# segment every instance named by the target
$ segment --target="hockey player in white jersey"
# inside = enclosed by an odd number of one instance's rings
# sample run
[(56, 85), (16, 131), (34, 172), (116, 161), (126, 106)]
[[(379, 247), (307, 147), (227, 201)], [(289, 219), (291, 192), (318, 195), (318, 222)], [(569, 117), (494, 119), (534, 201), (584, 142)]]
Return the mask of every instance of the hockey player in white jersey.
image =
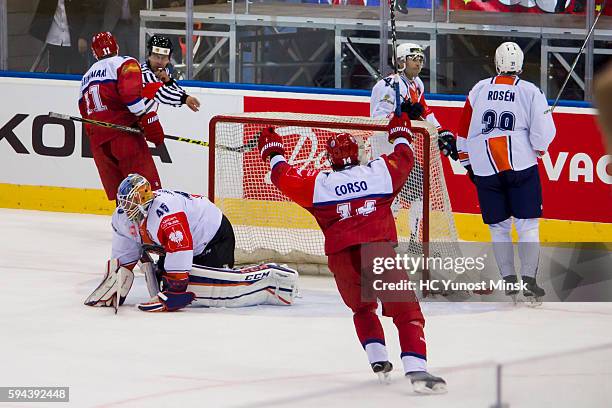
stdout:
[[(423, 82), (418, 76), (422, 69), (425, 61), (424, 49), (420, 45), (413, 43), (404, 43), (397, 46), (395, 63), (399, 74), (399, 87), (401, 111), (407, 113), (411, 120), (424, 120), (435, 126), (438, 131), (438, 145), (442, 153), (454, 160), (458, 159), (455, 137), (451, 131), (442, 128), (435, 115), (425, 99)], [(409, 225), (411, 232), (410, 244), (420, 241), (418, 237), (423, 210), (422, 192), (408, 186), (423, 185), (423, 168), (416, 162), (408, 181), (396, 200), (393, 207), (398, 209), (400, 205), (409, 208)], [(394, 73), (378, 81), (372, 90), (370, 102), (370, 114), (373, 119), (391, 118), (396, 110), (397, 98), (394, 88)], [(388, 154), (392, 152), (392, 146), (386, 142), (385, 138), (374, 138), (372, 142), (372, 155), (377, 158), (382, 154)], [(410, 250), (418, 253), (422, 250), (418, 245)]]
[[(526, 297), (542, 297), (546, 292), (535, 282), (539, 259), (539, 219), (542, 214), (542, 196), (537, 159), (545, 154), (556, 133), (555, 125), (544, 94), (533, 84), (519, 78), (523, 64), (523, 52), (515, 42), (505, 42), (498, 47), (495, 54), (495, 64), (498, 75), (478, 82), (470, 91), (463, 110), (458, 132), (457, 147), (461, 163), (468, 171), (476, 186), (483, 220), (489, 227), (492, 237), (494, 252), (501, 274), (506, 282), (517, 283), (511, 234), (513, 219), (519, 238), (519, 250), (522, 280), (526, 287), (523, 293)], [(517, 291), (507, 291), (507, 295), (516, 296)]]
[[(195, 299), (204, 306), (216, 306), (237, 307), (266, 303), (286, 305), (293, 302), (297, 274), (294, 270), (274, 264), (264, 264), (240, 270), (234, 270), (235, 239), (232, 225), (217, 207), (205, 197), (176, 191), (164, 190), (152, 191), (149, 182), (139, 174), (131, 174), (121, 182), (118, 192), (118, 206), (112, 217), (113, 234), (111, 259), (108, 263), (104, 279), (100, 285), (84, 303), (90, 306), (110, 306), (116, 298), (116, 282), (120, 279), (120, 303), (125, 299), (133, 281), (133, 268), (141, 261), (140, 269), (144, 272), (151, 301), (137, 305), (141, 311), (161, 312), (178, 310), (188, 305)], [(163, 255), (157, 265), (152, 264), (152, 258), (143, 257), (143, 247), (155, 248)], [(161, 279), (161, 289), (158, 280), (158, 271)]]
[[(451, 156), (453, 160), (457, 160), (455, 143), (455, 138), (452, 132), (442, 127), (424, 97), (424, 84), (419, 76), (425, 61), (424, 48), (414, 43), (403, 43), (398, 46), (396, 52), (397, 61), (393, 61), (399, 74), (399, 87), (401, 111), (406, 112), (411, 120), (424, 120), (435, 126), (438, 130), (439, 146), (441, 151), (447, 156)], [(375, 119), (386, 118), (391, 118), (396, 110), (396, 102), (397, 98), (394, 88), (394, 73), (377, 82), (372, 90), (370, 102), (370, 116)]]

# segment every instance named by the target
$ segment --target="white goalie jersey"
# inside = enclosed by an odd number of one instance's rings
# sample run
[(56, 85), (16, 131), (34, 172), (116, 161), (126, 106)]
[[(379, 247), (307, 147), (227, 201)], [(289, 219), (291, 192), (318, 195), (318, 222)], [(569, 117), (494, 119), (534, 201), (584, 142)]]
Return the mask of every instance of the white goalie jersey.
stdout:
[(142, 225), (138, 226), (129, 220), (122, 210), (116, 208), (112, 218), (113, 233), (112, 250), (111, 258), (118, 258), (121, 265), (131, 264), (139, 260), (142, 254), (142, 244), (152, 244), (162, 246), (166, 252), (165, 267), (167, 271), (189, 271), (192, 265), (193, 257), (203, 252), (206, 246), (213, 238), (221, 225), (222, 215), (221, 211), (205, 197), (186, 193), (161, 189), (154, 192), (155, 196), (148, 209), (148, 215)]

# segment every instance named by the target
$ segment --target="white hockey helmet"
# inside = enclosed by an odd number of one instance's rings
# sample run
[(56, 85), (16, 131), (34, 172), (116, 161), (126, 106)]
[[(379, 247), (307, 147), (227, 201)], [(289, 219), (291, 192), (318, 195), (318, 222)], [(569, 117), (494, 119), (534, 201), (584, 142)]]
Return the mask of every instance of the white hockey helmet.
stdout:
[(414, 59), (420, 57), (425, 64), (425, 56), (423, 47), (415, 43), (403, 43), (398, 45), (396, 51), (396, 56), (397, 60), (396, 65), (403, 65), (402, 71), (405, 67), (404, 63), (407, 58)]
[(495, 61), (496, 69), (498, 74), (507, 73), (514, 73), (518, 74), (522, 72), (523, 63), (524, 59), (524, 55), (520, 47), (515, 42), (504, 42), (496, 49), (495, 56)]

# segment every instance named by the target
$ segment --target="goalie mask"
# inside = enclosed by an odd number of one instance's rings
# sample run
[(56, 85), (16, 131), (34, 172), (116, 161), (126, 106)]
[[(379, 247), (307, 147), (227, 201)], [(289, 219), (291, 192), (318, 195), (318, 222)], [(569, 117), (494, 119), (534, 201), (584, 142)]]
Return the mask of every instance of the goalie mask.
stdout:
[(524, 59), (524, 55), (520, 47), (515, 42), (504, 42), (496, 49), (495, 56), (495, 61), (496, 69), (498, 74), (521, 74)]
[(147, 212), (150, 205), (154, 198), (154, 195), (148, 180), (139, 174), (134, 173), (127, 176), (120, 184), (118, 190), (117, 199), (118, 207), (125, 212), (129, 220), (139, 223), (147, 216)]
[(346, 166), (359, 164), (359, 147), (355, 138), (350, 133), (341, 133), (330, 137), (327, 141), (326, 146), (327, 156), (332, 168), (336, 170), (344, 168)]
[(415, 61), (421, 61), (424, 65), (425, 61), (425, 56), (423, 47), (415, 43), (403, 43), (398, 46), (396, 50), (396, 56), (397, 60), (395, 63), (399, 72), (404, 71), (406, 67), (406, 60), (411, 59)]

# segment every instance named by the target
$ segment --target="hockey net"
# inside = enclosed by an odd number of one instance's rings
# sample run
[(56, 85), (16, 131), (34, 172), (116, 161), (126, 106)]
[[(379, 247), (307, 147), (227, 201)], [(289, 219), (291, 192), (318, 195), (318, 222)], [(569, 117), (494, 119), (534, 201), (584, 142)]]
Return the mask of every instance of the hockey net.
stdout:
[[(357, 117), (271, 112), (257, 112), (214, 117), (210, 122), (209, 197), (223, 212), (233, 225), (236, 236), (236, 263), (271, 261), (305, 265), (326, 264), (323, 235), (311, 214), (288, 199), (270, 182), (270, 166), (262, 162), (256, 147), (256, 136), (265, 127), (273, 126), (283, 138), (288, 162), (303, 169), (329, 169), (325, 153), (325, 143), (330, 136), (342, 132), (350, 132), (360, 142), (360, 158), (362, 163), (392, 151), (392, 145), (387, 142), (386, 126), (388, 121)], [(444, 256), (454, 256), (457, 236), (437, 143), (437, 130), (427, 122), (413, 122), (415, 133), (413, 144), (415, 155), (415, 165), (408, 180), (394, 204), (399, 241), (403, 250), (414, 254), (433, 253)], [(423, 247), (423, 241), (430, 244)]]

